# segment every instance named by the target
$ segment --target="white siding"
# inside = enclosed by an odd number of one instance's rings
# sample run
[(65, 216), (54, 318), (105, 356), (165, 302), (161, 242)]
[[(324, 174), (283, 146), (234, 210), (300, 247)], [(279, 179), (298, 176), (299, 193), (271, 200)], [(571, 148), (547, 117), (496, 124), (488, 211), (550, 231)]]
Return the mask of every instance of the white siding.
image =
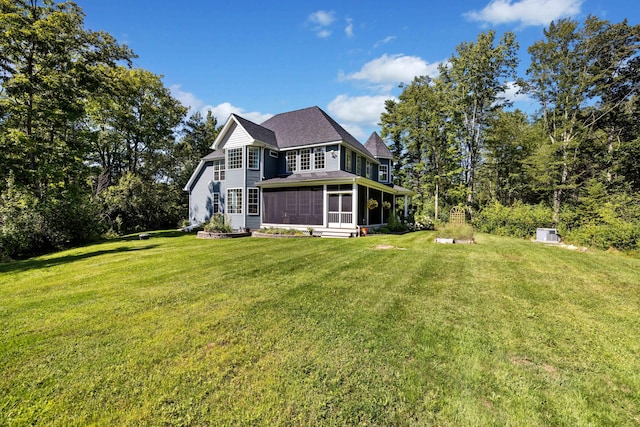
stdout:
[(234, 123), (229, 130), (225, 137), (221, 142), (219, 146), (220, 149), (236, 148), (245, 146), (253, 142), (253, 140), (243, 128), (239, 126)]

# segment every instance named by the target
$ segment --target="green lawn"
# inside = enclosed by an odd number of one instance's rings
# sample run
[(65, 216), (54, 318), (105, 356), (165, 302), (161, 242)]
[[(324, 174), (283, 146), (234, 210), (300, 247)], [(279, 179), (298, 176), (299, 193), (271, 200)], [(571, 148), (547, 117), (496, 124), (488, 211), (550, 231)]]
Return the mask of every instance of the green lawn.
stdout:
[[(395, 236), (376, 235), (357, 239), (268, 239), (198, 240), (193, 235), (154, 233), (151, 239), (112, 241), (0, 266), (0, 425), (453, 425), (567, 425), (640, 425), (640, 259), (605, 253), (583, 253), (507, 238), (477, 234), (477, 245), (437, 245), (431, 231)], [(378, 250), (376, 245), (393, 245), (394, 249)]]

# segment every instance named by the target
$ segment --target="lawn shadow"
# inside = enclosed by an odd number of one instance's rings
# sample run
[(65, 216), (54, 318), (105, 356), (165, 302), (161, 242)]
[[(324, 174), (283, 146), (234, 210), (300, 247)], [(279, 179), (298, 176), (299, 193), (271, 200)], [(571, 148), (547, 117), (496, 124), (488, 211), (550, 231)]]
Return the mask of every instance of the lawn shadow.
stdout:
[(139, 247), (133, 247), (123, 246), (111, 249), (99, 250), (81, 254), (41, 259), (30, 259), (0, 264), (0, 273), (20, 272), (52, 267), (102, 255), (129, 252), (135, 252), (145, 250), (152, 249), (158, 246), (157, 244), (150, 244)]

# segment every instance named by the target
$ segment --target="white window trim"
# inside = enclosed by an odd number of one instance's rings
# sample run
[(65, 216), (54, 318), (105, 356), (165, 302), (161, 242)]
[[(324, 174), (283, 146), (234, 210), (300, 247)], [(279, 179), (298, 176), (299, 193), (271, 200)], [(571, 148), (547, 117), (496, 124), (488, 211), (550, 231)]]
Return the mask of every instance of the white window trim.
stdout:
[[(378, 166), (378, 177), (380, 182), (384, 182), (385, 183), (389, 182), (389, 167), (390, 166), (381, 164), (381, 165)], [(385, 170), (386, 179), (382, 179), (381, 177), (382, 175), (381, 171), (383, 167)]]
[[(244, 158), (244, 152), (243, 148), (239, 147), (241, 148), (231, 148), (227, 149), (226, 156), (226, 165), (227, 170), (230, 170), (243, 169), (245, 159)], [(240, 166), (238, 167), (232, 167), (232, 164), (230, 160), (230, 155), (232, 151), (233, 150), (239, 150), (241, 158)]]
[[(286, 152), (285, 157), (286, 169), (288, 173), (294, 173), (298, 171), (298, 150), (291, 150)], [(293, 165), (293, 169), (290, 168), (289, 159), (289, 158), (292, 154), (294, 160)]]
[[(226, 208), (226, 213), (234, 215), (241, 215), (243, 212), (243, 197), (242, 193), (243, 187), (236, 187), (227, 189)], [(233, 198), (231, 195), (232, 193), (236, 194), (235, 203), (233, 203)], [(235, 207), (235, 212), (230, 212), (231, 207)], [(239, 190), (240, 195), (238, 198), (237, 196)]]
[[(326, 168), (326, 155), (327, 151), (325, 146), (321, 146), (323, 147), (317, 147), (312, 150), (313, 158), (313, 170), (325, 170)], [(322, 153), (321, 156), (323, 166), (319, 168), (316, 165), (317, 153)]]
[[(250, 170), (260, 170), (260, 147), (251, 146), (247, 146), (247, 168)], [(250, 163), (250, 159), (251, 157), (249, 153), (253, 150), (254, 150), (258, 153), (256, 153), (257, 159), (257, 165), (258, 166), (254, 167)]]
[[(251, 216), (256, 216), (260, 215), (260, 193), (259, 188), (255, 187), (248, 187), (247, 190), (247, 214)], [(255, 204), (250, 203), (250, 195), (253, 190), (257, 191), (256, 192), (257, 200)], [(251, 213), (251, 207), (253, 204), (257, 208), (255, 213)]]

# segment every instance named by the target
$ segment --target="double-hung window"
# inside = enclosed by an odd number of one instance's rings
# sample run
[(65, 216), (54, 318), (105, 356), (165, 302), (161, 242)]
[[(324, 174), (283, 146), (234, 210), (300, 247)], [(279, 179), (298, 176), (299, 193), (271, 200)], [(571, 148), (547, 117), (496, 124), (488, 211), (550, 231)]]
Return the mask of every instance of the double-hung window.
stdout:
[(260, 166), (259, 167), (260, 155), (260, 149), (259, 147), (255, 147), (249, 146), (248, 149), (248, 169), (255, 170), (259, 170)]
[(368, 159), (366, 162), (366, 178), (371, 178), (372, 165), (370, 161)]
[(225, 179), (225, 162), (222, 158), (221, 160), (214, 160), (213, 163), (213, 180), (216, 181), (224, 181)]
[(345, 170), (351, 172), (353, 168), (352, 161), (352, 151), (348, 149), (345, 149)]
[(319, 147), (314, 149), (314, 169), (324, 169), (325, 167), (325, 148), (323, 147)]
[(379, 165), (379, 181), (382, 182), (388, 182), (388, 165)]
[(295, 172), (297, 169), (297, 150), (294, 150), (286, 152), (286, 159), (287, 171), (290, 172)]
[(242, 214), (242, 188), (231, 188), (227, 190), (227, 198), (226, 202), (227, 206), (227, 214)]
[(301, 149), (300, 152), (300, 169), (301, 171), (306, 170), (310, 170), (311, 168), (311, 149)]
[(212, 203), (213, 213), (216, 214), (221, 212), (220, 205), (220, 194), (216, 192), (212, 194), (212, 199), (213, 197)]
[(357, 156), (356, 159), (356, 173), (357, 175), (361, 175), (362, 173), (361, 167), (362, 163), (362, 158), (359, 156)]
[(241, 169), (243, 166), (243, 148), (231, 148), (227, 150), (227, 165), (228, 169)]
[(247, 211), (248, 215), (259, 215), (259, 188), (248, 188), (247, 191), (248, 192), (247, 197)]

